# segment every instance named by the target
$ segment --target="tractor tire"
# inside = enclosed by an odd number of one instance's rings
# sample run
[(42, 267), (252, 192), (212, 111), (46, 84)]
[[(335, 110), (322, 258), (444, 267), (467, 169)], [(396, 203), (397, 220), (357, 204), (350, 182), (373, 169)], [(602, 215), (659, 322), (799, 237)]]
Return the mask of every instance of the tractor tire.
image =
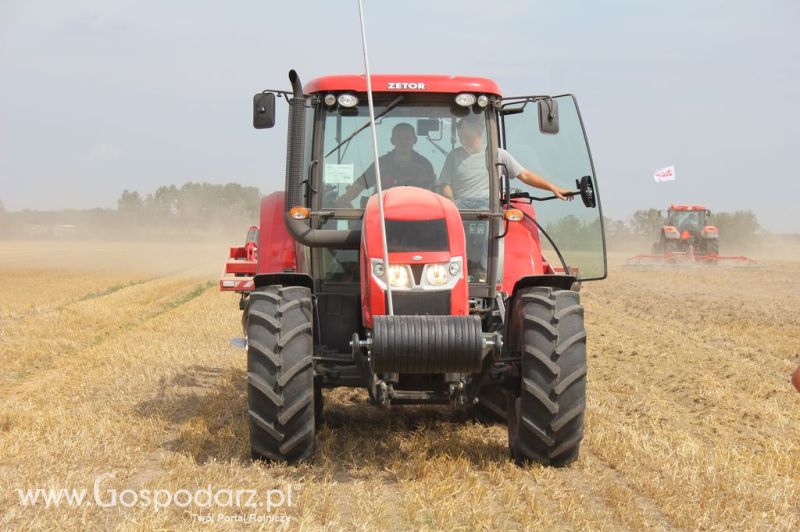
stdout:
[(671, 254), (679, 252), (680, 250), (679, 242), (672, 240), (665, 240), (663, 248), (665, 254)]
[(520, 291), (515, 299), (512, 318), (513, 346), (521, 352), (520, 386), (509, 399), (507, 418), (508, 422), (509, 445), (513, 458), (520, 464), (531, 462), (560, 467), (567, 465), (578, 458), (580, 445), (584, 432), (585, 393), (587, 369), (586, 338), (583, 315), (584, 311), (578, 294), (572, 291), (543, 287), (532, 287)]
[(719, 241), (716, 239), (706, 239), (705, 244), (705, 255), (719, 255)]
[(315, 420), (315, 393), (313, 369), (313, 309), (310, 289), (303, 287), (287, 287), (272, 285), (258, 288), (251, 294), (247, 310), (247, 338), (248, 402), (250, 445), (253, 458), (281, 462), (295, 462), (312, 456), (314, 452)]

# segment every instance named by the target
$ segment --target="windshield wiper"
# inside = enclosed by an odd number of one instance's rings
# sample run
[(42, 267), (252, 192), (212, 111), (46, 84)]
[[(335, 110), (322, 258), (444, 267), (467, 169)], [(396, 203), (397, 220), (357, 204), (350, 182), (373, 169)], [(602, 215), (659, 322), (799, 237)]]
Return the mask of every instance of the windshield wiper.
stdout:
[[(369, 120), (357, 129), (327, 153), (325, 155), (325, 159), (329, 156), (343, 145), (349, 142), (354, 137), (369, 126), (371, 122)], [(376, 121), (380, 118), (384, 116), (403, 100), (405, 96), (400, 95), (389, 103), (384, 111), (374, 117)]]

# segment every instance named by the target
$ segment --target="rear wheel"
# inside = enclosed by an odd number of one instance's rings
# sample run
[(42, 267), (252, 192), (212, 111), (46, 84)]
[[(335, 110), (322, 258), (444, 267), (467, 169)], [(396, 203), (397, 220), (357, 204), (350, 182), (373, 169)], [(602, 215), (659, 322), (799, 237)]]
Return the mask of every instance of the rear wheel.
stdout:
[(513, 456), (518, 463), (533, 462), (557, 466), (566, 465), (577, 459), (583, 435), (587, 365), (583, 308), (576, 292), (545, 287), (532, 287), (519, 292), (515, 301), (511, 327), (513, 344), (521, 353), (520, 387), (510, 398), (507, 409), (509, 444)]
[(716, 239), (706, 239), (705, 244), (705, 251), (707, 255), (719, 255), (719, 241)]
[(275, 461), (292, 462), (310, 457), (314, 451), (315, 415), (315, 392), (313, 374), (313, 310), (310, 290), (303, 287), (285, 287), (274, 285), (259, 288), (252, 292), (246, 313), (248, 346), (248, 397), (250, 444), (253, 457)]

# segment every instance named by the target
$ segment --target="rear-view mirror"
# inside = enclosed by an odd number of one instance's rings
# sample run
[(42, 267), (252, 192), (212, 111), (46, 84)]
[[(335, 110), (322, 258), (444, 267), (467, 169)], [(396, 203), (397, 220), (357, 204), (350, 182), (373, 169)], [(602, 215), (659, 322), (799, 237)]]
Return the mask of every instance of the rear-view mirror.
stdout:
[(556, 134), (559, 132), (558, 110), (558, 105), (555, 99), (549, 97), (545, 97), (538, 100), (539, 120), (539, 125), (541, 133)]
[(435, 132), (440, 130), (440, 121), (437, 119), (417, 119), (416, 132), (418, 136), (428, 136), (430, 132)]
[(257, 93), (253, 99), (253, 124), (254, 128), (259, 129), (272, 128), (275, 123), (275, 93)]

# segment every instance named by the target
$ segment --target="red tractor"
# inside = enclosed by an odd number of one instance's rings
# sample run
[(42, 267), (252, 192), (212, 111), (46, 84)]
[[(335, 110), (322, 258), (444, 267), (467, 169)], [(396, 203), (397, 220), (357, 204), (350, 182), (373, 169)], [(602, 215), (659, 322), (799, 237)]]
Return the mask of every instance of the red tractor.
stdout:
[(671, 204), (667, 212), (667, 221), (660, 231), (659, 239), (654, 245), (654, 253), (691, 255), (697, 257), (707, 257), (711, 260), (719, 254), (718, 228), (708, 223), (708, 217), (711, 213), (706, 207), (699, 205), (685, 205)]
[(652, 254), (639, 254), (627, 260), (626, 265), (635, 266), (656, 264), (671, 265), (709, 264), (716, 265), (721, 263), (742, 266), (757, 266), (756, 261), (744, 256), (719, 256), (719, 232), (717, 227), (709, 223), (710, 210), (701, 205), (689, 205), (671, 204), (668, 210), (666, 224), (660, 229), (658, 239), (653, 245)]
[[(292, 91), (266, 90), (254, 96), (254, 127), (273, 127), (277, 96), (289, 101), (289, 118), (285, 191), (271, 194), (261, 202), (257, 266), (251, 290), (242, 290), (247, 354), (250, 447), (254, 458), (290, 462), (310, 457), (315, 450), (315, 429), (323, 410), (323, 387), (366, 387), (371, 403), (386, 408), (406, 404), (446, 404), (454, 409), (498, 414), (507, 421), (510, 451), (517, 461), (564, 465), (576, 460), (583, 435), (587, 365), (583, 310), (574, 283), (606, 278), (605, 242), (594, 171), (576, 101), (572, 95), (504, 97), (495, 82), (485, 78), (426, 75), (373, 75), (375, 132), (380, 152), (399, 150), (402, 141), (415, 147), (414, 164), (393, 166), (391, 159), (380, 158), (383, 210), (375, 193), (376, 173), (365, 76), (353, 75), (321, 77), (303, 86), (294, 70), (289, 73)], [(459, 148), (457, 129), (464, 118), (480, 124), (485, 148), (469, 160), (483, 196), (445, 198), (438, 179), (451, 153)], [(508, 174), (498, 155), (498, 148), (508, 149), (524, 166), (557, 183), (575, 183), (580, 201), (545, 201), (536, 213), (531, 202), (551, 200)], [(414, 133), (400, 140), (397, 128)]]

